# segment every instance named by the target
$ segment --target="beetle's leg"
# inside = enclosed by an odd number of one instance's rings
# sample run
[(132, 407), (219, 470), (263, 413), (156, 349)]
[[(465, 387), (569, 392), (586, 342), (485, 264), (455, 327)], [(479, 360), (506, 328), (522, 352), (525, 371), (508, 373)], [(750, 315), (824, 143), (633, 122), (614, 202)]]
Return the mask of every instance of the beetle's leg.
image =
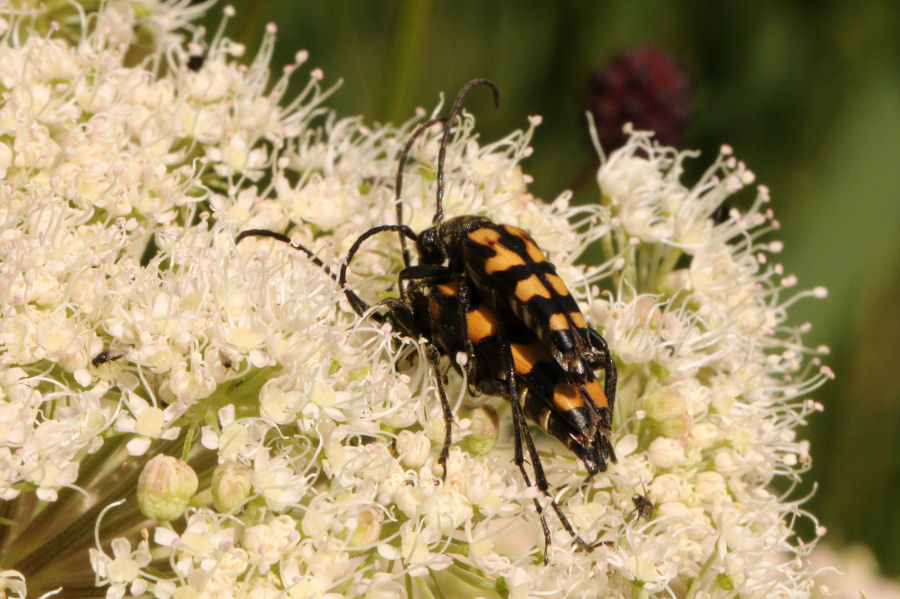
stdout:
[[(612, 419), (612, 414), (615, 398), (617, 382), (617, 368), (606, 341), (595, 329), (588, 327), (589, 338), (592, 346), (600, 349), (603, 355), (601, 365), (605, 372), (605, 384), (604, 389), (609, 405), (609, 418)], [(606, 422), (607, 428), (611, 427), (611, 422)]]
[(241, 232), (235, 239), (236, 245), (244, 239), (248, 237), (260, 237), (271, 238), (286, 244), (293, 248), (306, 254), (314, 264), (318, 266), (341, 287), (349, 303), (356, 313), (361, 316), (369, 309), (369, 305), (347, 286), (341, 283), (337, 274), (309, 249), (302, 245), (293, 243), (287, 235), (273, 231), (264, 229), (250, 229)]
[[(465, 278), (458, 275), (452, 275), (452, 271), (445, 265), (416, 265), (402, 269), (398, 276), (402, 290), (405, 281), (429, 279), (443, 282), (458, 281), (458, 332), (463, 341), (467, 359), (465, 367), (469, 390), (474, 395), (478, 395), (478, 390), (472, 385), (475, 378), (475, 359), (474, 346), (468, 333), (468, 314), (470, 310), (471, 302), (470, 296), (471, 292)], [(448, 356), (451, 360), (455, 360), (455, 356)]]
[(429, 343), (426, 349), (426, 354), (432, 366), (437, 384), (438, 392), (442, 407), (445, 424), (445, 436), (441, 452), (437, 463), (443, 467), (442, 480), (446, 481), (447, 469), (446, 463), (449, 455), (449, 450), (452, 443), (452, 427), (453, 417), (451, 409), (443, 384), (442, 377), (440, 371), (440, 354), (437, 348)]
[[(530, 478), (524, 466), (524, 458), (522, 446), (522, 440), (525, 436), (533, 461), (537, 451), (532, 452), (533, 445), (518, 395), (515, 369), (510, 348), (507, 339), (501, 333), (501, 350), (506, 359), (506, 376), (513, 419), (514, 445), (514, 463), (518, 467), (527, 487), (531, 486)], [(545, 542), (544, 561), (545, 565), (549, 563), (549, 548), (551, 544), (550, 532), (540, 502), (535, 498), (533, 502), (539, 515)], [(536, 477), (539, 470), (535, 469)]]
[(459, 282), (459, 305), (460, 329), (464, 343), (464, 348), (468, 358), (465, 367), (470, 394), (477, 395), (477, 389), (475, 389), (476, 393), (472, 393), (476, 373), (475, 371), (476, 365), (474, 345), (468, 330), (468, 315), (470, 311), (471, 300), (470, 295), (470, 289), (466, 278), (462, 277)]
[(446, 278), (450, 273), (449, 269), (445, 266), (439, 265), (415, 265), (411, 266), (407, 266), (400, 271), (398, 275), (398, 283), (400, 295), (404, 302), (410, 303), (407, 291), (408, 283), (414, 281), (432, 280), (442, 278)]
[(453, 272), (447, 266), (441, 265), (429, 265), (415, 265), (403, 268), (397, 277), (402, 280), (413, 280), (441, 278), (450, 276)]
[[(551, 506), (565, 529), (579, 548), (590, 553), (597, 545), (585, 542), (576, 531), (549, 490), (550, 486), (546, 478), (541, 460), (526, 422), (524, 411), (519, 398), (516, 382), (516, 374), (510, 346), (502, 328), (500, 332), (502, 352), (507, 361), (506, 372), (510, 402), (512, 407), (515, 442), (514, 459), (522, 474), (526, 484), (530, 486), (530, 481), (524, 466), (524, 457), (522, 449), (522, 439), (524, 438), (532, 463), (537, 488), (545, 496), (549, 498)], [(549, 561), (548, 550), (551, 543), (549, 531), (539, 503), (535, 498), (535, 504), (541, 517), (545, 538), (545, 563)]]

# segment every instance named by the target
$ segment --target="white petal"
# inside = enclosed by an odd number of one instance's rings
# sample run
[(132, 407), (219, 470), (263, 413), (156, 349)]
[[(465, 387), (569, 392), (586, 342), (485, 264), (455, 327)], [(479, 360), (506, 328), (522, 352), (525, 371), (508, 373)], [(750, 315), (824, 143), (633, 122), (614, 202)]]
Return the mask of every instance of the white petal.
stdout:
[(135, 437), (127, 443), (126, 447), (130, 455), (136, 456), (143, 455), (149, 448), (151, 444), (151, 439), (144, 437)]

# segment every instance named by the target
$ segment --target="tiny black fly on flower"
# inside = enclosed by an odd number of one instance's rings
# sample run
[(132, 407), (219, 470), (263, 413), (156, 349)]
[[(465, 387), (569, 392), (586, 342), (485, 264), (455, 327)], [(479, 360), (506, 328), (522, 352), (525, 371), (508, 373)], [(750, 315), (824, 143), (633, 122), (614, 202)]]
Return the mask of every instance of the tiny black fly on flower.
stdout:
[(635, 506), (631, 513), (637, 513), (638, 518), (650, 519), (653, 517), (655, 508), (653, 503), (649, 499), (646, 494), (639, 494), (635, 493), (632, 498), (632, 501)]
[(93, 357), (91, 361), (92, 366), (96, 368), (103, 364), (121, 359), (125, 354), (127, 350), (120, 348), (112, 348), (112, 347), (103, 350)]

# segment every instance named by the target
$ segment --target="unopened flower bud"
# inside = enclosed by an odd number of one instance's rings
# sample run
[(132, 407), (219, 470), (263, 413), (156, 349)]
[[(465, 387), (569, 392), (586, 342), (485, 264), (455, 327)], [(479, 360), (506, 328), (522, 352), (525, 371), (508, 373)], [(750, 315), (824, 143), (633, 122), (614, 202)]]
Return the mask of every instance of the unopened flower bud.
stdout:
[(228, 461), (217, 466), (212, 475), (211, 489), (214, 505), (217, 511), (221, 513), (230, 513), (243, 504), (250, 494), (252, 486), (250, 469), (246, 465), (233, 461)]
[(419, 468), (424, 465), (429, 455), (431, 446), (430, 441), (423, 433), (415, 433), (404, 430), (399, 433), (395, 441), (397, 451), (405, 465), (412, 468)]
[(470, 434), (464, 438), (461, 444), (464, 450), (473, 455), (478, 456), (487, 454), (493, 447), (498, 437), (499, 431), (499, 420), (496, 410), (490, 406), (485, 406), (463, 407), (460, 411), (460, 417), (471, 419)]
[(365, 547), (373, 544), (380, 538), (382, 526), (384, 518), (382, 511), (374, 507), (366, 507), (360, 512), (356, 518), (356, 526), (351, 537), (348, 542), (348, 545), (353, 548)]
[(188, 585), (184, 585), (177, 588), (173, 594), (171, 599), (196, 599), (199, 595), (198, 591), (192, 586)]
[(656, 437), (650, 444), (648, 448), (648, 455), (652, 464), (658, 468), (667, 469), (673, 468), (681, 465), (685, 463), (686, 458), (684, 450), (678, 440), (666, 437)]
[(171, 456), (157, 455), (145, 465), (138, 481), (137, 492), (137, 499), (140, 510), (145, 516), (161, 521), (167, 521), (177, 518), (182, 514), (199, 486), (197, 476), (189, 465)]
[(678, 438), (686, 434), (690, 423), (690, 417), (687, 411), (687, 406), (684, 396), (676, 389), (664, 388), (645, 397), (641, 405), (647, 414), (647, 420), (645, 426), (652, 426), (654, 435)]

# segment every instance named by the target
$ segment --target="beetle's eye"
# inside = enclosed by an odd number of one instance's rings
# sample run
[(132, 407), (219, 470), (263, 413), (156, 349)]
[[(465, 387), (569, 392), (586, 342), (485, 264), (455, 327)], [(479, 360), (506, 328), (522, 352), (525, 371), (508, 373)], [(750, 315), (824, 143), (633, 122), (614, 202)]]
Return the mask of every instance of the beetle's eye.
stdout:
[(423, 263), (432, 264), (440, 263), (443, 259), (443, 253), (437, 239), (436, 229), (430, 228), (423, 231), (420, 235), (417, 242), (418, 250)]

